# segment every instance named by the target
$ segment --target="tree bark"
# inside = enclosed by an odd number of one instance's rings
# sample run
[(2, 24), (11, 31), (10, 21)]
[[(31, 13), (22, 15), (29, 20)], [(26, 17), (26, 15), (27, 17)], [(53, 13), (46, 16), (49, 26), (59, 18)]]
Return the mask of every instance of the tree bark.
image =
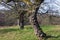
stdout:
[(40, 40), (42, 40), (45, 36), (46, 38), (46, 35), (42, 30), (40, 27), (40, 26), (37, 19), (37, 12), (39, 8), (40, 7), (37, 7), (33, 16), (31, 18), (30, 16), (30, 21), (33, 26), (35, 34), (36, 34), (39, 39)]
[(24, 10), (19, 16), (19, 23), (20, 29), (24, 29)]

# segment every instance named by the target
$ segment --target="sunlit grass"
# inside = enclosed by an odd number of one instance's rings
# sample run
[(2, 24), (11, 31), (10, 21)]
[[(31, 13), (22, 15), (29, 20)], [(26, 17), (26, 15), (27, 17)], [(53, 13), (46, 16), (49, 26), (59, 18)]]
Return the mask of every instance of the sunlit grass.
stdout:
[[(0, 40), (38, 40), (35, 34), (34, 33), (33, 27), (30, 25), (25, 26), (25, 29), (22, 30), (18, 28), (20, 27), (19, 26), (15, 26), (7, 27), (1, 27), (0, 30)], [(51, 25), (53, 26), (48, 25), (50, 26), (44, 26), (40, 27), (44, 30), (44, 32), (49, 35), (56, 36), (54, 37), (49, 38), (46, 40), (60, 40), (60, 27), (58, 26)]]

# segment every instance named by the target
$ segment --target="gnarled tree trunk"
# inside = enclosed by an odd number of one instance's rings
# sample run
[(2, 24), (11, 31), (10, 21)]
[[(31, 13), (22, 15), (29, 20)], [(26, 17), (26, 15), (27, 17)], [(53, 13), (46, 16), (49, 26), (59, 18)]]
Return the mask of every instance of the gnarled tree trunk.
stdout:
[(40, 27), (40, 26), (37, 20), (37, 12), (39, 8), (40, 7), (37, 7), (33, 16), (30, 17), (30, 21), (33, 26), (35, 33), (39, 39), (39, 40), (43, 40), (41, 39), (47, 36), (46, 35), (42, 30)]
[(21, 14), (20, 12), (19, 19), (19, 23), (20, 29), (24, 29), (24, 10)]

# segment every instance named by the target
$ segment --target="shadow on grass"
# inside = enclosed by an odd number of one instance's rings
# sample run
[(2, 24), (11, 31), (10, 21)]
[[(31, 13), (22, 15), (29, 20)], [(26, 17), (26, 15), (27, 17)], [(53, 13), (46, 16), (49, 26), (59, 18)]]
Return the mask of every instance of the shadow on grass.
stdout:
[(9, 28), (11, 29), (0, 29), (0, 33), (2, 34), (14, 31), (18, 31), (20, 29), (15, 29)]
[(60, 35), (56, 36), (53, 36), (50, 35), (46, 36), (47, 37), (43, 40), (47, 40), (49, 38), (59, 38), (60, 36)]

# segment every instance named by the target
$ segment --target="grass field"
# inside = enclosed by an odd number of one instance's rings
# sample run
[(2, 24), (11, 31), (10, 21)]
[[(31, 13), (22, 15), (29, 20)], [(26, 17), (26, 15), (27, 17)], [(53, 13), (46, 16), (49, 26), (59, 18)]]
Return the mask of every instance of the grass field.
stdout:
[[(19, 27), (20, 26), (13, 26), (9, 27), (1, 27), (0, 30), (0, 40), (38, 40), (35, 34), (34, 35), (34, 31), (32, 27), (30, 26), (25, 26), (25, 29), (24, 30), (20, 30)], [(60, 26), (59, 25), (53, 26), (55, 25), (51, 26), (43, 26), (42, 28), (46, 34), (47, 33), (49, 35), (51, 35), (55, 37), (51, 37), (46, 40), (60, 40)]]

